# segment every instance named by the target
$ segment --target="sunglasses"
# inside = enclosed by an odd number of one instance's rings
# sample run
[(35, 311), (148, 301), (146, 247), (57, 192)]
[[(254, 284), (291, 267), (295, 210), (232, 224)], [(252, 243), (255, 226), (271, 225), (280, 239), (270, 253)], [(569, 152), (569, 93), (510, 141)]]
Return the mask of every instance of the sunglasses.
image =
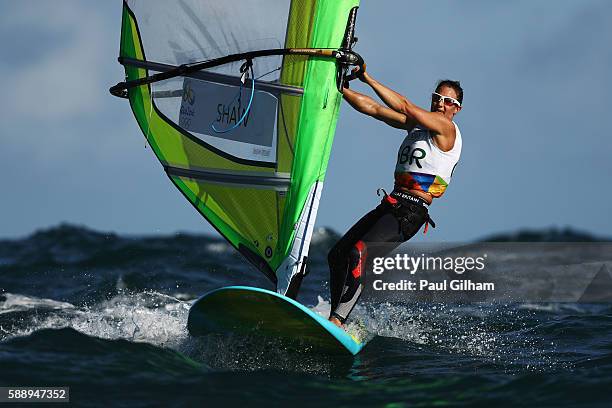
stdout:
[(446, 96), (433, 92), (432, 95), (432, 101), (436, 103), (441, 100), (445, 105), (450, 106), (454, 104), (455, 105), (459, 107), (461, 107), (461, 103), (457, 100), (451, 97)]

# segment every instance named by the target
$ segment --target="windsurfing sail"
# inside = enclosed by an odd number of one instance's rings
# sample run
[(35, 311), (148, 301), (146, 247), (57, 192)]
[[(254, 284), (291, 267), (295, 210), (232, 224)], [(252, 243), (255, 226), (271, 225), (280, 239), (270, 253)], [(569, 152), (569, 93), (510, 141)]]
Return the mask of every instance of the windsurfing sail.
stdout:
[(110, 89), (113, 94), (127, 97), (140, 128), (171, 181), (216, 230), (274, 283), (279, 293), (294, 297), (303, 275), (335, 130), (341, 98), (338, 88), (346, 72), (346, 61), (351, 62), (355, 16), (358, 0), (242, 0), (235, 2), (212, 0), (124, 0), (119, 60), (125, 67), (126, 81)]

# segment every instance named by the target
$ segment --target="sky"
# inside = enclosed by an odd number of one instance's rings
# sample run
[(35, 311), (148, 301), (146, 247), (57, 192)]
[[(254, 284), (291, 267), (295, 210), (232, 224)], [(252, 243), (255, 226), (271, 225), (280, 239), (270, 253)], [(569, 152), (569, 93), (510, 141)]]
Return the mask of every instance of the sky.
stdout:
[[(430, 93), (439, 78), (459, 79), (464, 89), (464, 108), (455, 119), (463, 135), (463, 153), (446, 194), (432, 205), (430, 212), (438, 227), (420, 241), (462, 241), (483, 237), (496, 232), (567, 226), (601, 235), (612, 235), (610, 176), (612, 172), (612, 134), (609, 124), (612, 101), (612, 46), (612, 2), (605, 0), (452, 1), (363, 1), (358, 15), (356, 51), (365, 58), (370, 75), (428, 109)], [(156, 234), (183, 231), (217, 234), (169, 182), (136, 124), (127, 102), (109, 95), (108, 87), (123, 79), (123, 69), (116, 61), (119, 45), (121, 1), (4, 1), (0, 1), (0, 90), (0, 186), (0, 238), (20, 237), (65, 222), (125, 234)], [(342, 232), (378, 203), (377, 187), (392, 188), (396, 152), (406, 134), (358, 113), (343, 103), (316, 225)], [(361, 83), (353, 88), (368, 92)]]

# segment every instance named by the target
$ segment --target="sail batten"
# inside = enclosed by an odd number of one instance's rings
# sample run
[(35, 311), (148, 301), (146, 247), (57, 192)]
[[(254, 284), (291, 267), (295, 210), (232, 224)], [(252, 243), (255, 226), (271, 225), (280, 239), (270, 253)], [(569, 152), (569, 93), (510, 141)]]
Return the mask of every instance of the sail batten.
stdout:
[(280, 188), (286, 191), (290, 185), (290, 177), (270, 176), (257, 176), (205, 171), (172, 167), (169, 166), (165, 168), (169, 175), (210, 182), (215, 182), (232, 185), (257, 186), (266, 186)]

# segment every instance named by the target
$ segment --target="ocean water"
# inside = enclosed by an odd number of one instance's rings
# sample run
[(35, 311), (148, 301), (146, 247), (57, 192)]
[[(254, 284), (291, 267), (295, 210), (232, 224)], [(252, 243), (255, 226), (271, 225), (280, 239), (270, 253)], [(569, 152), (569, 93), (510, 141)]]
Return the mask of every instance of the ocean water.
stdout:
[[(295, 351), (256, 337), (191, 337), (186, 330), (187, 313), (193, 300), (209, 290), (236, 283), (271, 288), (265, 277), (247, 265), (237, 253), (221, 239), (185, 234), (155, 237), (127, 237), (64, 225), (20, 239), (0, 241), (0, 386), (70, 386), (71, 404), (78, 406), (380, 406), (391, 407), (416, 406), (612, 406), (612, 305), (575, 303), (452, 304), (387, 301), (363, 301), (353, 313), (353, 324), (367, 329), (369, 342), (356, 357), (319, 355), (311, 350)], [(329, 310), (326, 253), (337, 237), (323, 228), (314, 233), (309, 272), (298, 300), (322, 314)]]

